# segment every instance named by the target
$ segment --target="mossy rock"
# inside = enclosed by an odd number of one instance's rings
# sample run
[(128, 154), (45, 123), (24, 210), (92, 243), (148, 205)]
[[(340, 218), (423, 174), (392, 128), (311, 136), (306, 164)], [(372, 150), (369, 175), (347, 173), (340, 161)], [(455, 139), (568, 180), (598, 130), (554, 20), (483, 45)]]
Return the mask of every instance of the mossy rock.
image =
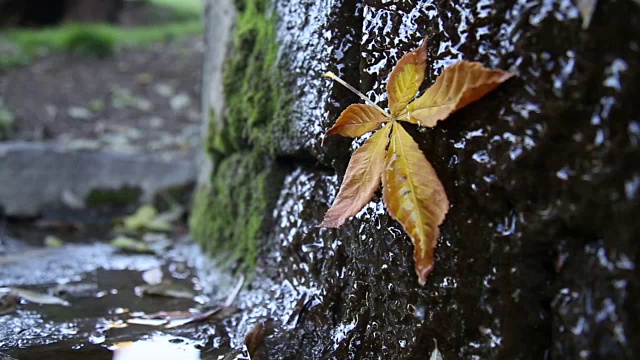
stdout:
[(195, 193), (190, 225), (192, 235), (210, 253), (215, 257), (224, 257), (228, 260), (242, 260), (249, 266), (254, 265), (259, 249), (259, 240), (264, 234), (270, 220), (269, 215), (278, 195), (286, 170), (255, 152), (248, 151), (236, 153), (222, 160), (212, 176), (211, 186), (207, 189), (200, 189)]
[(210, 130), (207, 147), (215, 153), (226, 154), (255, 147), (263, 148), (274, 154), (276, 146), (273, 137), (277, 135), (275, 129), (281, 129), (284, 116), (287, 112), (287, 92), (283, 85), (282, 74), (277, 67), (278, 48), (275, 31), (275, 18), (267, 0), (239, 0), (234, 2), (238, 13), (231, 52), (227, 60), (223, 81), (226, 106), (223, 119), (210, 118)]
[(114, 189), (94, 189), (86, 196), (86, 205), (91, 208), (114, 207), (123, 207), (128, 205), (137, 204), (140, 200), (143, 191), (138, 187), (123, 186), (122, 188)]

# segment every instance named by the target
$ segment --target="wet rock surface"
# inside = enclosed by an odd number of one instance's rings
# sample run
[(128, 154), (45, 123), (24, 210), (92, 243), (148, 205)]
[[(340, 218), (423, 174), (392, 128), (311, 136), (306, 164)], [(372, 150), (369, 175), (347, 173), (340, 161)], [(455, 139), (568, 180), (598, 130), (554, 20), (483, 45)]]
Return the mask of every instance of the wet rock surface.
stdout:
[[(578, 6), (570, 1), (374, 1), (332, 1), (320, 4), (283, 0), (274, 2), (283, 67), (306, 70), (297, 72), (291, 121), (304, 132), (288, 132), (279, 140), (291, 144), (276, 151), (276, 160), (298, 168), (285, 178), (278, 202), (273, 204), (272, 225), (264, 232), (256, 282), (241, 298), (252, 306), (235, 320), (240, 334), (265, 317), (274, 318), (274, 333), (265, 339), (266, 352), (273, 358), (424, 358), (436, 339), (445, 359), (468, 358), (526, 359), (531, 358), (633, 358), (639, 353), (638, 302), (638, 213), (640, 115), (632, 100), (637, 97), (640, 7), (630, 2), (599, 2), (589, 28), (583, 30)], [(341, 139), (324, 145), (332, 150), (319, 149), (319, 135), (326, 129), (308, 124), (330, 124), (353, 97), (338, 94), (335, 86), (316, 79), (326, 69), (338, 72), (384, 106), (386, 77), (401, 55), (417, 46), (425, 36), (431, 36), (426, 84), (431, 84), (444, 67), (462, 59), (478, 61), (490, 66), (519, 72), (519, 76), (430, 131), (408, 126), (440, 176), (453, 206), (441, 230), (435, 269), (424, 288), (419, 287), (413, 271), (412, 246), (398, 224), (390, 219), (378, 197), (339, 230), (322, 230), (315, 228), (333, 199), (347, 163)], [(292, 157), (289, 148), (302, 147), (310, 157)], [(242, 346), (237, 338), (231, 345)]]
[[(1, 286), (18, 286), (44, 291), (61, 280), (94, 282), (105, 297), (77, 302), (84, 315), (23, 303), (16, 314), (0, 316), (0, 352), (19, 358), (39, 358), (46, 354), (83, 358), (112, 358), (107, 345), (120, 341), (171, 338), (202, 349), (202, 358), (246, 357), (249, 350), (270, 358), (405, 359), (426, 358), (436, 339), (445, 359), (635, 358), (639, 352), (638, 305), (638, 204), (640, 123), (633, 101), (637, 95), (640, 10), (632, 2), (599, 2), (589, 28), (583, 30), (578, 7), (571, 1), (371, 1), (330, 1), (319, 4), (302, 0), (275, 0), (276, 32), (281, 45), (278, 65), (292, 74), (290, 127), (275, 138), (274, 154), (265, 154), (252, 143), (246, 154), (287, 171), (277, 192), (247, 173), (258, 194), (269, 194), (260, 226), (247, 222), (247, 229), (259, 229), (255, 274), (236, 299), (239, 312), (180, 330), (158, 332), (130, 327), (125, 333), (107, 329), (116, 316), (108, 311), (125, 301), (148, 310), (167, 310), (167, 303), (150, 303), (133, 296), (133, 286), (142, 282), (139, 271), (184, 260), (194, 269), (208, 269), (203, 258), (181, 255), (180, 246), (160, 257), (147, 255), (123, 256), (106, 244), (70, 245), (61, 249), (35, 249), (19, 242), (7, 242), (0, 263)], [(440, 176), (452, 203), (436, 253), (436, 269), (422, 289), (417, 285), (410, 242), (397, 223), (391, 220), (378, 196), (339, 230), (316, 228), (336, 194), (348, 160), (348, 141), (330, 138), (321, 148), (319, 135), (355, 97), (316, 76), (327, 70), (335, 71), (383, 105), (386, 77), (401, 54), (416, 47), (426, 35), (431, 37), (427, 86), (444, 67), (460, 59), (480, 61), (489, 66), (518, 71), (519, 76), (430, 131), (407, 126)], [(197, 274), (204, 293), (218, 305), (232, 286), (229, 276), (215, 267), (212, 275)], [(210, 216), (226, 211), (218, 202), (207, 202)], [(238, 199), (237, 208), (247, 210), (253, 195)], [(227, 171), (231, 184), (247, 167)], [(214, 155), (213, 166), (218, 170), (222, 159)]]

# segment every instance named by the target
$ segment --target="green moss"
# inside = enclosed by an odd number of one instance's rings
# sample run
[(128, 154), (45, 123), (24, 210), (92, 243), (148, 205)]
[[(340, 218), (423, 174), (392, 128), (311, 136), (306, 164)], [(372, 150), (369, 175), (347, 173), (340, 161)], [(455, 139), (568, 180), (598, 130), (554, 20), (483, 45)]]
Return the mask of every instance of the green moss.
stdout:
[(225, 156), (225, 154), (233, 153), (234, 147), (233, 143), (224, 131), (217, 131), (216, 124), (215, 112), (211, 109), (209, 117), (209, 125), (206, 138), (204, 143), (206, 153), (210, 155), (214, 159)]
[(277, 67), (277, 56), (278, 50), (275, 33), (275, 19), (269, 9), (268, 0), (236, 0), (238, 15), (231, 52), (226, 65), (224, 77), (224, 90), (226, 105), (224, 121), (212, 122), (213, 139), (224, 139), (224, 142), (216, 141), (218, 151), (229, 152), (243, 150), (253, 146), (264, 148), (273, 152), (274, 148), (271, 138), (271, 126), (284, 107), (284, 91), (280, 85), (280, 74)]
[(281, 186), (283, 174), (280, 170), (267, 164), (262, 157), (255, 152), (238, 152), (221, 161), (215, 172), (209, 189), (202, 189), (196, 192), (190, 222), (191, 235), (212, 255), (224, 256), (228, 260), (244, 260), (247, 265), (254, 265), (258, 250), (258, 243), (268, 224), (268, 216)]
[(226, 109), (219, 119), (214, 111), (210, 112), (208, 133), (205, 142), (205, 149), (211, 157), (214, 167), (209, 189), (196, 192), (190, 221), (191, 235), (213, 254), (234, 254), (229, 259), (243, 260), (246, 265), (253, 265), (259, 250), (259, 242), (265, 235), (272, 208), (275, 204), (285, 172), (272, 165), (276, 146), (272, 135), (283, 114), (287, 114), (285, 90), (280, 86), (281, 80), (277, 62), (278, 50), (275, 31), (275, 19), (271, 14), (268, 0), (235, 0), (237, 16), (231, 51), (226, 62), (223, 83)]
[(87, 206), (92, 208), (105, 207), (120, 207), (138, 203), (142, 193), (141, 188), (125, 186), (119, 189), (97, 189), (93, 190), (87, 195), (86, 202)]

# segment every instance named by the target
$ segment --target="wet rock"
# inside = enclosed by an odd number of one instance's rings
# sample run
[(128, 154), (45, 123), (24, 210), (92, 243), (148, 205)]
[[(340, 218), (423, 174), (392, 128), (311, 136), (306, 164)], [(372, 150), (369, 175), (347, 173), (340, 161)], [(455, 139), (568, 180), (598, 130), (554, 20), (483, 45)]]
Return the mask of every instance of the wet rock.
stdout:
[[(286, 163), (288, 171), (276, 202), (266, 209), (270, 219), (258, 237), (257, 277), (252, 290), (240, 297), (246, 311), (232, 319), (230, 327), (241, 338), (265, 313), (274, 318), (275, 334), (264, 341), (267, 353), (274, 357), (337, 358), (424, 358), (436, 339), (443, 358), (635, 358), (640, 352), (640, 329), (637, 325), (640, 282), (637, 271), (640, 205), (638, 201), (640, 125), (638, 108), (631, 99), (637, 98), (640, 9), (634, 3), (598, 2), (588, 28), (583, 30), (579, 7), (572, 1), (539, 2), (523, 0), (510, 1), (336, 1), (274, 0), (276, 41), (280, 45), (277, 66), (292, 75), (279, 80), (290, 92), (285, 113), (270, 112), (287, 120), (284, 129), (277, 118), (263, 120), (279, 129), (268, 144), (241, 138), (244, 149), (270, 148), (271, 161)], [(339, 73), (384, 107), (386, 79), (397, 59), (431, 36), (426, 86), (447, 66), (462, 58), (520, 73), (496, 91), (429, 130), (407, 126), (441, 178), (452, 205), (441, 231), (434, 272), (420, 289), (413, 271), (412, 246), (399, 225), (389, 218), (378, 196), (339, 230), (316, 229), (336, 192), (348, 160), (344, 142), (327, 143), (328, 150), (319, 147), (320, 135), (347, 104), (357, 100), (317, 78), (325, 69)], [(208, 147), (215, 161), (237, 151), (233, 146), (225, 148)], [(215, 121), (226, 122), (226, 112), (217, 108)], [(242, 68), (237, 59), (227, 53), (232, 69)], [(217, 202), (210, 202), (208, 215), (215, 219)], [(247, 198), (235, 198), (237, 207), (248, 206)], [(629, 21), (616, 21), (623, 12)]]
[(87, 199), (93, 191), (107, 191), (134, 187), (139, 188), (140, 195), (129, 202), (145, 201), (149, 203), (158, 192), (172, 188), (184, 186), (195, 182), (196, 176), (195, 164), (192, 160), (181, 157), (165, 158), (157, 156), (140, 154), (126, 155), (103, 151), (87, 152), (70, 150), (60, 146), (35, 143), (15, 142), (0, 143), (0, 184), (0, 206), (4, 208), (6, 214), (13, 216), (37, 216), (41, 211), (66, 205), (64, 194), (69, 191), (78, 199)]

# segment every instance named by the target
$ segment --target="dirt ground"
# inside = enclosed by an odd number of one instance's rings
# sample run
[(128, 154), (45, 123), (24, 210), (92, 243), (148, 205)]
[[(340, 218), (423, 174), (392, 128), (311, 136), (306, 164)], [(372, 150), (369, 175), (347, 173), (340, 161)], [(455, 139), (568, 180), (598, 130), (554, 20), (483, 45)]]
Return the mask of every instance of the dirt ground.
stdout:
[[(180, 151), (193, 149), (198, 144), (200, 124), (200, 76), (202, 63), (203, 41), (201, 37), (191, 37), (131, 48), (119, 49), (113, 56), (102, 59), (92, 58), (85, 55), (55, 52), (35, 60), (30, 64), (0, 74), (0, 96), (5, 108), (13, 114), (15, 126), (10, 139), (15, 140), (60, 142), (73, 148), (86, 149), (110, 149), (126, 152), (153, 152), (161, 150)], [(171, 19), (166, 14), (150, 9), (129, 6), (121, 16), (122, 26), (131, 26)]]

